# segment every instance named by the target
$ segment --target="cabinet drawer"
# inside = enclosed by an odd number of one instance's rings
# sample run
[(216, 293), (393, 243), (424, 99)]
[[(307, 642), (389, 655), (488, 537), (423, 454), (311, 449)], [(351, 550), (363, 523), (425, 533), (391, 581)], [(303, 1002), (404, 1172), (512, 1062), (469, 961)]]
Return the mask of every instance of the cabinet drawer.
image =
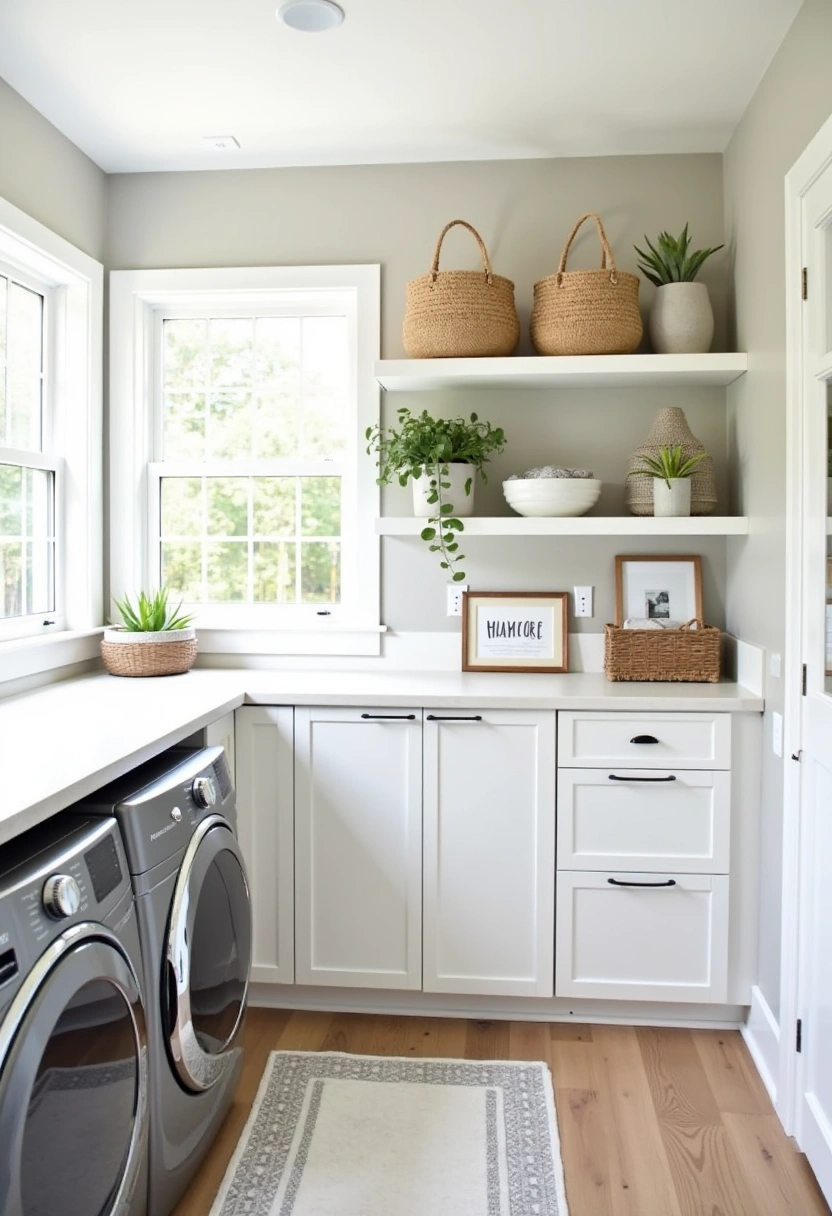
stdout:
[(730, 841), (730, 773), (687, 770), (664, 774), (656, 770), (627, 769), (620, 773), (593, 769), (567, 769), (558, 774), (557, 865), (560, 870), (597, 870), (620, 869), (657, 872), (667, 870), (689, 873), (728, 873)]
[[(683, 1002), (725, 1002), (727, 995), (728, 921), (728, 876), (639, 873), (600, 873), (558, 872), (555, 996)], [(618, 885), (642, 882), (647, 886)]]
[(561, 712), (558, 716), (558, 759), (560, 767), (600, 767), (619, 766), (672, 769), (682, 768), (725, 769), (730, 768), (731, 714), (657, 713), (652, 715), (606, 712)]

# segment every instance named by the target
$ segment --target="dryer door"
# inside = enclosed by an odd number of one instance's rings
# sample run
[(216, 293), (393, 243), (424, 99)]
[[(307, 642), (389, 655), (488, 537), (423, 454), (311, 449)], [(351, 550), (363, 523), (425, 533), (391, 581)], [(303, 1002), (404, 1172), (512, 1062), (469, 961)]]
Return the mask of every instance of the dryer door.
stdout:
[(199, 824), (188, 847), (176, 883), (170, 913), (166, 950), (166, 977), (162, 997), (170, 1059), (180, 1082), (191, 1091), (208, 1090), (235, 1060), (240, 1050), (235, 1044), (243, 1022), (251, 963), (251, 907), (247, 877), (238, 842), (226, 818), (211, 814)]
[(6, 1216), (43, 1216), (48, 1212), (66, 1216), (127, 1216), (137, 1189), (145, 1186), (147, 1122), (147, 1061), (144, 1013), (136, 973), (115, 939), (102, 926), (84, 923), (75, 925), (47, 948), (17, 993), (0, 1027), (0, 1211)]

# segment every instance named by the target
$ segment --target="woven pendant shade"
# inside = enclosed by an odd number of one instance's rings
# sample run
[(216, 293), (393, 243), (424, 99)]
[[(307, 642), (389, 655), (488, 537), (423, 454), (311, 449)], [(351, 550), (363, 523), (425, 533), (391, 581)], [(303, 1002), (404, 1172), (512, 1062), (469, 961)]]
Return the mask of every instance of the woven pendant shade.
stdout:
[[(634, 451), (629, 460), (627, 472), (636, 474), (627, 478), (626, 502), (630, 513), (639, 516), (650, 516), (654, 514), (653, 493), (654, 477), (636, 472), (644, 466), (641, 458), (647, 455), (657, 457), (660, 448), (681, 445), (685, 458), (707, 451), (691, 431), (683, 410), (677, 407), (668, 407), (658, 410), (646, 442)], [(713, 461), (709, 454), (700, 462), (691, 478), (691, 516), (709, 515), (717, 505), (716, 482)]]

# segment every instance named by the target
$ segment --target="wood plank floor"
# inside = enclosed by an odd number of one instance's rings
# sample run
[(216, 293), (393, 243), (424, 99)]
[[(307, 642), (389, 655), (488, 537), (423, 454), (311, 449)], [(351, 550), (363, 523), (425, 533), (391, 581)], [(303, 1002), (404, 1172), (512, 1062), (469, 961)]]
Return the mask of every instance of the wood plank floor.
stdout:
[(233, 1107), (197, 1177), (173, 1216), (206, 1216), (242, 1130), (270, 1050), (332, 1050), (381, 1055), (545, 1060), (553, 1073), (570, 1216), (828, 1216), (829, 1212), (806, 1161), (783, 1131), (738, 1032), (453, 1019), (250, 1010), (245, 1029), (246, 1064)]

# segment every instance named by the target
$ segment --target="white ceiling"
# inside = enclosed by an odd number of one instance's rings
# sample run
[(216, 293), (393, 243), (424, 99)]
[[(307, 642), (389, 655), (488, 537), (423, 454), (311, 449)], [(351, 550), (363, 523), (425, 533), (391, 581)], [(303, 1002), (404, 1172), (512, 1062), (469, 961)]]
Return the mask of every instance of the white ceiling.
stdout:
[[(316, 36), (293, 31), (276, 20), (274, 0), (0, 0), (0, 75), (107, 172), (710, 151), (722, 151), (799, 8), (799, 0), (340, 0), (348, 15), (341, 28)], [(200, 147), (201, 137), (235, 135), (242, 147), (226, 153)]]

